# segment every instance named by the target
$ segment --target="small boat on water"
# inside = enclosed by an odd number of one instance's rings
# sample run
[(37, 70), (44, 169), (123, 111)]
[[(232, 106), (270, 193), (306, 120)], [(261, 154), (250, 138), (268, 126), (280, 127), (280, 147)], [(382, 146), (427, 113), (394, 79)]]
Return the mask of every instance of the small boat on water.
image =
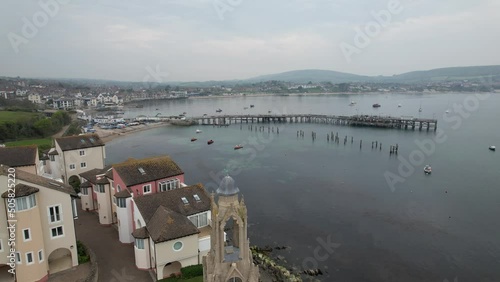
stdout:
[(202, 131), (198, 129), (197, 128), (196, 133), (202, 133)]
[(250, 108), (253, 108), (254, 107), (253, 103), (251, 106), (250, 104)]
[(191, 138), (191, 142), (197, 141), (197, 138)]
[(353, 106), (357, 103), (355, 101), (351, 101), (350, 104), (350, 106)]
[(375, 108), (381, 107), (381, 105), (377, 103), (375, 104), (373, 104), (372, 107)]
[(268, 111), (268, 113), (271, 113), (271, 111)]
[(186, 115), (188, 113), (184, 112), (183, 111), (183, 115)]
[(402, 105), (400, 104), (398, 104), (398, 107), (402, 107)]
[(444, 112), (448, 114), (449, 112), (449, 110), (447, 110)]
[(219, 113), (223, 111), (221, 109), (217, 109), (216, 112)]
[(209, 145), (213, 144), (215, 142), (212, 140), (208, 140), (207, 143)]
[(237, 144), (234, 148), (234, 150), (237, 150), (243, 148), (243, 147), (240, 143), (238, 146)]
[(426, 165), (424, 168), (424, 173), (427, 174), (431, 174), (432, 170), (430, 165)]
[(496, 147), (495, 146), (491, 146), (490, 145), (489, 150), (494, 151), (496, 150)]

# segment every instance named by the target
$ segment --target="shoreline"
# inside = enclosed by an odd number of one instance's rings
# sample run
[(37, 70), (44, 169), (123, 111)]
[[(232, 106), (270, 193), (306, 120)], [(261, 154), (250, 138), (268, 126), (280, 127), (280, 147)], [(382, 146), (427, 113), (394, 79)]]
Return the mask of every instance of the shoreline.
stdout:
[(121, 129), (104, 129), (96, 128), (96, 133), (105, 144), (116, 139), (134, 134), (140, 132), (162, 127), (167, 126), (171, 126), (171, 124), (167, 122), (157, 122), (159, 123), (148, 124), (144, 124), (132, 127), (128, 127)]

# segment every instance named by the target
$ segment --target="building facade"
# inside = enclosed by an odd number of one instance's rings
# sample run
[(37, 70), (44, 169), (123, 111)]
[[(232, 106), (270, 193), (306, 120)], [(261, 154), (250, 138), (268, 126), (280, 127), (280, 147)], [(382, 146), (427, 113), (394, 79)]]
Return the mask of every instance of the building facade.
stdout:
[(30, 146), (8, 147), (0, 147), (0, 164), (6, 165), (17, 169), (18, 170), (22, 170), (34, 174), (39, 174), (40, 163), (37, 145), (32, 145)]
[(86, 135), (81, 135), (56, 138), (54, 143), (55, 147), (50, 149), (47, 155), (50, 160), (46, 160), (46, 166), (43, 170), (46, 177), (56, 179), (61, 179), (65, 184), (69, 183), (70, 178), (74, 177), (79, 178), (79, 174), (86, 172), (93, 169), (103, 169), (104, 167), (106, 155), (105, 148), (105, 144), (101, 140), (97, 134), (84, 134)]
[[(74, 224), (74, 220), (77, 216), (73, 190), (70, 186), (54, 182), (49, 179), (20, 170), (15, 170), (15, 188), (13, 192), (8, 185), (12, 171), (8, 166), (0, 165), (0, 191), (2, 198), (0, 202), (0, 230), (6, 230), (12, 222), (7, 223), (7, 217), (9, 204), (15, 203), (15, 254), (15, 262), (16, 282), (48, 281), (48, 274), (68, 269), (78, 265), (78, 258)], [(7, 232), (0, 232), (0, 281), (12, 281), (8, 269), (10, 249), (14, 246), (8, 246), (9, 239), (12, 235)]]

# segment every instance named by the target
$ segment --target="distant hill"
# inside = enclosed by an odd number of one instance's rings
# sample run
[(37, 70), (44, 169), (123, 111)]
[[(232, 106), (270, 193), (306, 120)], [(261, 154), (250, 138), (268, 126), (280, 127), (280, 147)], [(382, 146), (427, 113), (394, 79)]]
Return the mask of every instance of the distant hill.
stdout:
[(275, 74), (265, 75), (243, 80), (240, 82), (258, 82), (274, 80), (281, 81), (285, 81), (297, 83), (318, 82), (324, 82), (328, 81), (334, 83), (359, 82), (383, 82), (406, 83), (423, 83), (427, 82), (461, 80), (465, 79), (474, 80), (489, 77), (500, 77), (500, 65), (494, 66), (480, 66), (443, 68), (421, 71), (414, 71), (392, 76), (365, 76), (328, 70), (297, 70)]
[(275, 74), (265, 75), (243, 80), (245, 82), (258, 82), (274, 80), (280, 81), (284, 81), (298, 83), (307, 83), (310, 81), (314, 83), (321, 82), (343, 83), (344, 82), (357, 82), (372, 81), (373, 79), (372, 77), (340, 72), (328, 70), (317, 70), (311, 69), (309, 70), (299, 70), (291, 71)]
[(482, 66), (460, 67), (456, 67), (442, 68), (423, 71), (414, 71), (393, 76), (389, 78), (383, 78), (381, 79), (395, 82), (406, 83), (429, 82), (452, 80), (462, 80), (466, 79), (471, 80), (484, 79), (488, 77), (500, 77), (500, 65), (494, 65), (492, 66)]

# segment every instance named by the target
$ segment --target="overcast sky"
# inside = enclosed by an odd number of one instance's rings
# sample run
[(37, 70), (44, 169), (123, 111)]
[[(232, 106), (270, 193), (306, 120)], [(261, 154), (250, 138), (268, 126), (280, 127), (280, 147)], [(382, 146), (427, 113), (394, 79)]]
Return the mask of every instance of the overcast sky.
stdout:
[[(487, 65), (500, 64), (500, 0), (400, 0), (398, 9), (387, 9), (392, 0), (123, 0), (2, 0), (0, 12), (0, 76), (109, 79), (135, 81), (186, 81), (240, 79), (266, 74), (302, 69), (323, 69), (367, 75), (390, 75), (410, 71), (452, 66)], [(368, 44), (356, 45), (355, 38), (358, 30), (364, 30), (369, 24), (372, 32)], [(391, 15), (378, 30), (373, 11)], [(40, 3), (60, 3), (56, 1), (69, 3), (59, 5), (48, 15)], [(340, 46), (350, 46), (351, 56), (345, 56)], [(28, 27), (32, 24), (36, 27), (35, 33)]]

